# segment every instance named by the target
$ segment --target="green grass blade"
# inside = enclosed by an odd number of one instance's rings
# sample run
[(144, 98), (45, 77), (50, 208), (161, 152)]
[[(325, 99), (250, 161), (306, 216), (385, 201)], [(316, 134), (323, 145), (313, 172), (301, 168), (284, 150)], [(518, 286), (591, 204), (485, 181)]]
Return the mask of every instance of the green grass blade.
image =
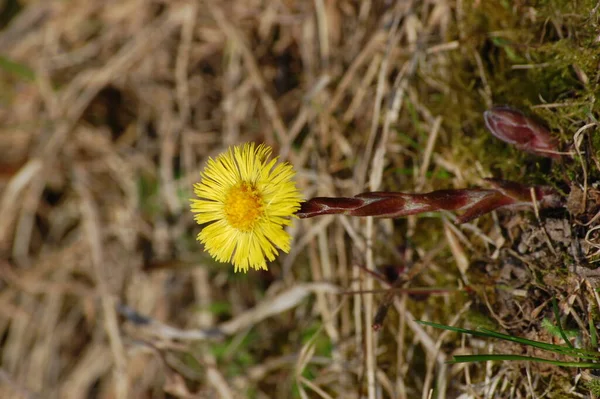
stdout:
[(575, 348), (572, 346), (559, 345), (537, 341), (519, 337), (515, 337), (490, 330), (480, 329), (479, 331), (488, 333), (490, 337), (493, 337), (541, 349), (559, 354), (593, 360), (600, 359), (600, 353), (583, 349)]
[(456, 327), (440, 324), (432, 322), (416, 320), (416, 322), (423, 325), (432, 327), (445, 330), (472, 335), (474, 336), (485, 337), (490, 338), (490, 335), (484, 332)]
[(437, 328), (471, 335), (486, 338), (494, 338), (514, 342), (525, 345), (536, 347), (540, 349), (561, 353), (564, 351), (568, 351), (570, 348), (564, 346), (551, 344), (546, 343), (513, 336), (482, 328), (477, 330), (472, 330), (449, 326), (431, 322), (421, 321), (417, 321), (418, 323)]
[(527, 339), (528, 338), (517, 337), (482, 328), (483, 329), (478, 330), (483, 333), (486, 333), (488, 337), (492, 337), (525, 345), (538, 348), (544, 350), (557, 353), (564, 353), (571, 354), (571, 348), (563, 345), (559, 345), (538, 341)]
[(589, 319), (589, 326), (591, 341), (592, 348), (597, 348), (598, 346), (598, 334), (593, 319), (593, 318), (590, 314)]
[(482, 328), (477, 330), (472, 330), (449, 326), (431, 322), (421, 321), (417, 321), (418, 323), (436, 328), (487, 338), (494, 338), (517, 343), (519, 344), (533, 347), (563, 355), (577, 357), (592, 360), (600, 359), (600, 353), (565, 346), (546, 343), (500, 333), (495, 331)]
[(553, 310), (558, 329), (562, 338), (565, 342), (570, 348), (573, 348), (573, 346), (567, 337), (562, 327), (560, 319), (560, 315), (557, 302), (556, 297), (552, 297), (552, 302)]
[(23, 79), (31, 81), (35, 80), (35, 74), (32, 69), (23, 64), (14, 61), (4, 56), (0, 55), (0, 69), (13, 74), (17, 75)]
[(600, 363), (586, 362), (571, 362), (554, 360), (528, 356), (504, 354), (483, 354), (481, 355), (468, 355), (454, 356), (452, 361), (447, 362), (452, 364), (457, 363), (485, 362), (488, 361), (524, 361), (550, 364), (563, 367), (573, 367), (595, 369), (600, 369)]

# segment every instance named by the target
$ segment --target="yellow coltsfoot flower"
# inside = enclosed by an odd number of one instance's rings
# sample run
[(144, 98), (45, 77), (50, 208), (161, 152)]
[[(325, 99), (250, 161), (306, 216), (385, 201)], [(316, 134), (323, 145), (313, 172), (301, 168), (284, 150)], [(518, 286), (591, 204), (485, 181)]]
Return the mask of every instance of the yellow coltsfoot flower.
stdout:
[(277, 163), (278, 158), (270, 160), (272, 149), (262, 144), (247, 143), (233, 148), (213, 159), (209, 158), (207, 165), (201, 175), (202, 181), (194, 185), (194, 192), (200, 199), (191, 199), (191, 209), (195, 214), (195, 221), (200, 224), (207, 224), (199, 234), (198, 239), (213, 258), (220, 262), (232, 262), (236, 271), (246, 271), (250, 268), (267, 270), (266, 260), (273, 261), (278, 253), (277, 248), (287, 253), (289, 251), (291, 238), (283, 227), (291, 223), (290, 217), (299, 209), (301, 198), (293, 180), (295, 173), (291, 165), (287, 163)]

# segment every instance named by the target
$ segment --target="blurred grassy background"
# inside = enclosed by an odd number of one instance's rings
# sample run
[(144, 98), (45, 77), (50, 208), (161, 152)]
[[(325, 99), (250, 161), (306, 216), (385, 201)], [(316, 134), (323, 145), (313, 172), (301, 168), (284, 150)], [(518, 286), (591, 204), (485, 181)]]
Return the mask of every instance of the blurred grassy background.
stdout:
[[(494, 343), (419, 326), (414, 319), (499, 329), (511, 334), (544, 340), (553, 339), (541, 322), (552, 314), (547, 301), (557, 295), (568, 327), (577, 329), (581, 344), (589, 343), (586, 326), (599, 320), (594, 263), (599, 260), (597, 219), (600, 142), (596, 126), (598, 115), (598, 7), (594, 1), (407, 0), (401, 1), (263, 1), (107, 0), (29, 1), (0, 0), (0, 357), (0, 397), (79, 398), (284, 398), (375, 398), (566, 397), (592, 397), (583, 381), (595, 381), (590, 373), (528, 364), (446, 365), (451, 354), (491, 352)], [(452, 215), (429, 215), (392, 221), (324, 217), (294, 222), (292, 251), (272, 264), (269, 271), (235, 275), (231, 266), (214, 263), (195, 240), (198, 230), (187, 207), (192, 188), (208, 156), (215, 156), (230, 145), (249, 141), (265, 142), (298, 170), (297, 182), (306, 198), (319, 195), (351, 195), (370, 190), (425, 191), (483, 185), (483, 177), (495, 177), (553, 185), (564, 193), (580, 193), (568, 211), (543, 214), (501, 212), (459, 227), (452, 223)], [(555, 164), (521, 153), (493, 138), (484, 128), (482, 112), (494, 104), (510, 104), (542, 119), (562, 141), (563, 149), (584, 153), (574, 161)], [(443, 287), (460, 290), (444, 295), (397, 295), (381, 331), (372, 331), (373, 316), (389, 284), (378, 273), (394, 277), (403, 270), (410, 271), (406, 287)], [(521, 347), (502, 344), (500, 349), (518, 354)]]

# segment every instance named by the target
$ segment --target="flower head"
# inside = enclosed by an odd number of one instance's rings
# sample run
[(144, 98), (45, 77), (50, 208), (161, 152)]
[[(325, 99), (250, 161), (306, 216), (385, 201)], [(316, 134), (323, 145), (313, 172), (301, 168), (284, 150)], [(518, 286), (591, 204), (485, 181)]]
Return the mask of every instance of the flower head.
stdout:
[(246, 271), (251, 267), (255, 269), (267, 269), (266, 260), (273, 261), (278, 253), (277, 248), (285, 252), (289, 251), (291, 238), (283, 227), (291, 223), (290, 217), (299, 209), (301, 197), (292, 179), (295, 173), (291, 165), (287, 163), (277, 163), (278, 158), (270, 159), (272, 148), (261, 144), (248, 143), (231, 148), (214, 159), (210, 158), (203, 173), (201, 182), (194, 185), (194, 192), (200, 199), (191, 199), (191, 209), (195, 214), (195, 221), (200, 224), (207, 224), (199, 234), (198, 239), (213, 258), (221, 262), (232, 262), (236, 271)]

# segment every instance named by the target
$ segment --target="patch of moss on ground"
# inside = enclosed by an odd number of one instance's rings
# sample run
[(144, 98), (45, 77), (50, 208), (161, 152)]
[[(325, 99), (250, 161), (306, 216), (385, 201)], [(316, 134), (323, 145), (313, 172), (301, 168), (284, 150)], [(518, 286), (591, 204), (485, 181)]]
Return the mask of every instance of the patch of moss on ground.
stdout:
[[(446, 96), (431, 97), (431, 109), (443, 116), (445, 125), (452, 134), (451, 141), (456, 159), (463, 159), (466, 166), (477, 162), (498, 177), (522, 180), (534, 175), (534, 183), (542, 176), (546, 183), (550, 183), (548, 164), (511, 148), (490, 135), (484, 125), (482, 114), (486, 107), (482, 93), (489, 87), (493, 104), (512, 106), (530, 115), (539, 117), (564, 144), (571, 141), (576, 130), (597, 115), (598, 107), (595, 100), (600, 94), (597, 56), (600, 45), (597, 40), (598, 18), (593, 12), (596, 2), (542, 1), (531, 6), (512, 2), (480, 2), (467, 4), (463, 23), (456, 26), (456, 36), (460, 37), (460, 50), (451, 56), (453, 65), (447, 85), (451, 92)], [(600, 139), (595, 139), (594, 148), (600, 148)], [(555, 167), (554, 179), (562, 179)]]

